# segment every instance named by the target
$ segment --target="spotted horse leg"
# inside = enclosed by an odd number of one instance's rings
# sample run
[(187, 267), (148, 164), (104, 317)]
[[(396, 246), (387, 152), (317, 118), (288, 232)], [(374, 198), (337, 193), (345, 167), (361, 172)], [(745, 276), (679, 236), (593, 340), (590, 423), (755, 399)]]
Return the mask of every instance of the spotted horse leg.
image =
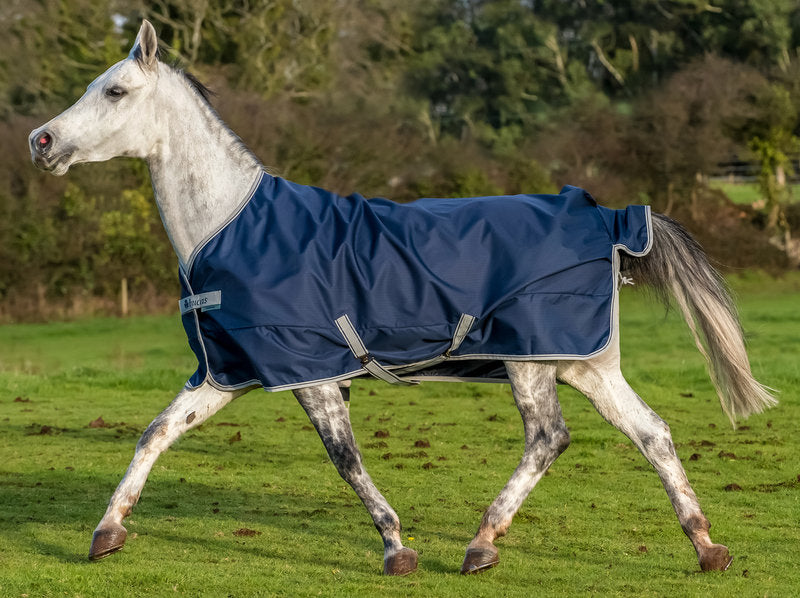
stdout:
[(604, 418), (631, 439), (657, 472), (668, 495), (683, 530), (695, 548), (700, 566), (703, 571), (718, 570), (725, 571), (733, 560), (726, 546), (712, 543), (709, 535), (710, 523), (702, 511), (675, 450), (669, 427), (631, 388), (619, 370), (619, 349), (614, 349), (587, 361), (561, 363), (558, 373), (559, 379), (585, 394)]
[(384, 547), (384, 575), (405, 575), (417, 570), (417, 552), (403, 546), (400, 537), (400, 521), (395, 512), (375, 486), (362, 464), (362, 459), (354, 438), (348, 412), (337, 384), (326, 384), (314, 387), (295, 390), (294, 394), (314, 425), (332, 461), (342, 478), (351, 486), (362, 501), (372, 517), (375, 526), (383, 539)]
[(512, 392), (524, 424), (525, 444), (524, 453), (520, 463), (503, 489), (485, 513), (476, 535), (468, 546), (461, 570), (462, 574), (477, 573), (492, 567), (499, 562), (498, 551), (492, 542), (506, 533), (514, 516), (527, 496), (552, 463), (569, 445), (570, 437), (558, 403), (556, 381), (556, 365), (531, 362), (506, 362), (505, 366), (511, 383)]
[(206, 383), (195, 389), (184, 389), (161, 414), (157, 416), (144, 432), (137, 444), (134, 456), (125, 475), (112, 496), (105, 514), (94, 532), (89, 555), (89, 560), (98, 560), (122, 549), (126, 540), (127, 532), (122, 522), (125, 517), (129, 516), (138, 500), (149, 473), (156, 460), (165, 450), (185, 432), (199, 425), (234, 399), (248, 391), (240, 390), (229, 392), (218, 390)]

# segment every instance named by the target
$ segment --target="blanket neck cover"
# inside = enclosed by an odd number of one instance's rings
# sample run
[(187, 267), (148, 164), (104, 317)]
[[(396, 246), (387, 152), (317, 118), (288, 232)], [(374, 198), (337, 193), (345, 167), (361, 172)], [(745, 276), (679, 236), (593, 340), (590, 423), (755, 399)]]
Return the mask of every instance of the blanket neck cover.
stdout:
[(206, 380), (222, 390), (260, 385), (267, 390), (284, 390), (370, 374), (400, 385), (422, 379), (506, 379), (502, 360), (543, 360), (584, 359), (601, 353), (611, 342), (614, 304), (617, 300), (618, 249), (640, 257), (650, 250), (652, 235), (649, 206), (633, 206), (618, 211), (599, 206), (586, 191), (566, 185), (558, 195), (525, 195), (455, 199), (421, 199), (405, 205), (380, 198), (368, 200), (356, 194), (345, 197), (262, 173), (251, 193), (224, 227), (197, 248), (185, 269), (180, 268), (182, 321), (199, 366), (187, 385), (195, 388)]

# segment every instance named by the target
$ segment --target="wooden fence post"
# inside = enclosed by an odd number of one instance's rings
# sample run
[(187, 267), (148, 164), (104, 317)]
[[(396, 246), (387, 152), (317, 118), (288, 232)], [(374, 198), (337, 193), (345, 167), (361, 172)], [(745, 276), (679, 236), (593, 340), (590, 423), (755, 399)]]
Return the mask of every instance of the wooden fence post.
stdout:
[(120, 295), (121, 303), (121, 313), (122, 317), (126, 317), (128, 314), (128, 282), (126, 277), (123, 277), (121, 281), (121, 291)]

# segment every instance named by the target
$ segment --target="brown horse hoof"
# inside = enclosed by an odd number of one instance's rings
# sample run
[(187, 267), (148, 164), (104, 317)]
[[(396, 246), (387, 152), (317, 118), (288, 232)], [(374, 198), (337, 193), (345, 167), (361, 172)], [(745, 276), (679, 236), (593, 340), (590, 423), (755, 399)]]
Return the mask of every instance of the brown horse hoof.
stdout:
[(403, 576), (412, 573), (417, 570), (418, 557), (416, 551), (404, 547), (401, 550), (387, 558), (384, 563), (384, 575)]
[(490, 544), (489, 545), (481, 547), (467, 549), (464, 561), (461, 568), (461, 574), (472, 574), (479, 573), (495, 566), (499, 563), (498, 549), (494, 546)]
[(88, 558), (93, 561), (99, 560), (121, 550), (124, 546), (127, 534), (127, 530), (122, 525), (116, 524), (111, 525), (94, 531), (92, 542)]
[(702, 550), (698, 556), (702, 571), (724, 571), (728, 569), (733, 559), (726, 546), (718, 544), (714, 544), (709, 547)]

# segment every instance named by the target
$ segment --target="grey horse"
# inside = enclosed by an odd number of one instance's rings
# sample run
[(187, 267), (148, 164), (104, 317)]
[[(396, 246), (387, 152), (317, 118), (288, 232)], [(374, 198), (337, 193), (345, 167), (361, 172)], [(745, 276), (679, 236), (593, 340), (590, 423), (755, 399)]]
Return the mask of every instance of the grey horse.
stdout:
[[(95, 79), (74, 105), (29, 135), (33, 163), (57, 175), (64, 175), (73, 164), (128, 156), (146, 159), (163, 223), (182, 266), (188, 263), (195, 248), (227, 222), (263, 170), (262, 164), (219, 119), (194, 79), (158, 60), (156, 30), (144, 21), (129, 56)], [(499, 563), (494, 541), (505, 534), (523, 500), (571, 440), (557, 398), (557, 382), (568, 384), (584, 394), (606, 420), (627, 435), (657, 471), (683, 529), (694, 546), (702, 570), (725, 570), (732, 560), (726, 547), (711, 542), (707, 520), (674, 449), (669, 427), (631, 388), (620, 371), (619, 323), (616, 305), (612, 320), (612, 340), (602, 353), (584, 360), (505, 361), (506, 374), (524, 423), (525, 445), (521, 462), (483, 517), (475, 537), (468, 545), (461, 572), (478, 572)], [(653, 249), (644, 257), (621, 256), (622, 268), (629, 271), (639, 285), (649, 285), (662, 295), (673, 295), (707, 361), (723, 408), (732, 419), (760, 411), (775, 402), (768, 389), (753, 379), (735, 309), (718, 274), (712, 269), (699, 246), (681, 227), (666, 217), (653, 215)], [(250, 389), (223, 390), (207, 382), (195, 388), (184, 388), (142, 434), (131, 462), (93, 536), (89, 558), (97, 560), (123, 548), (127, 533), (122, 524), (137, 502), (148, 475), (159, 455), (185, 432), (201, 424), (227, 404)], [(384, 543), (384, 574), (407, 575), (417, 568), (417, 552), (402, 545), (400, 519), (367, 474), (354, 438), (341, 387), (334, 382), (293, 391), (318, 432), (333, 463), (366, 506)]]

